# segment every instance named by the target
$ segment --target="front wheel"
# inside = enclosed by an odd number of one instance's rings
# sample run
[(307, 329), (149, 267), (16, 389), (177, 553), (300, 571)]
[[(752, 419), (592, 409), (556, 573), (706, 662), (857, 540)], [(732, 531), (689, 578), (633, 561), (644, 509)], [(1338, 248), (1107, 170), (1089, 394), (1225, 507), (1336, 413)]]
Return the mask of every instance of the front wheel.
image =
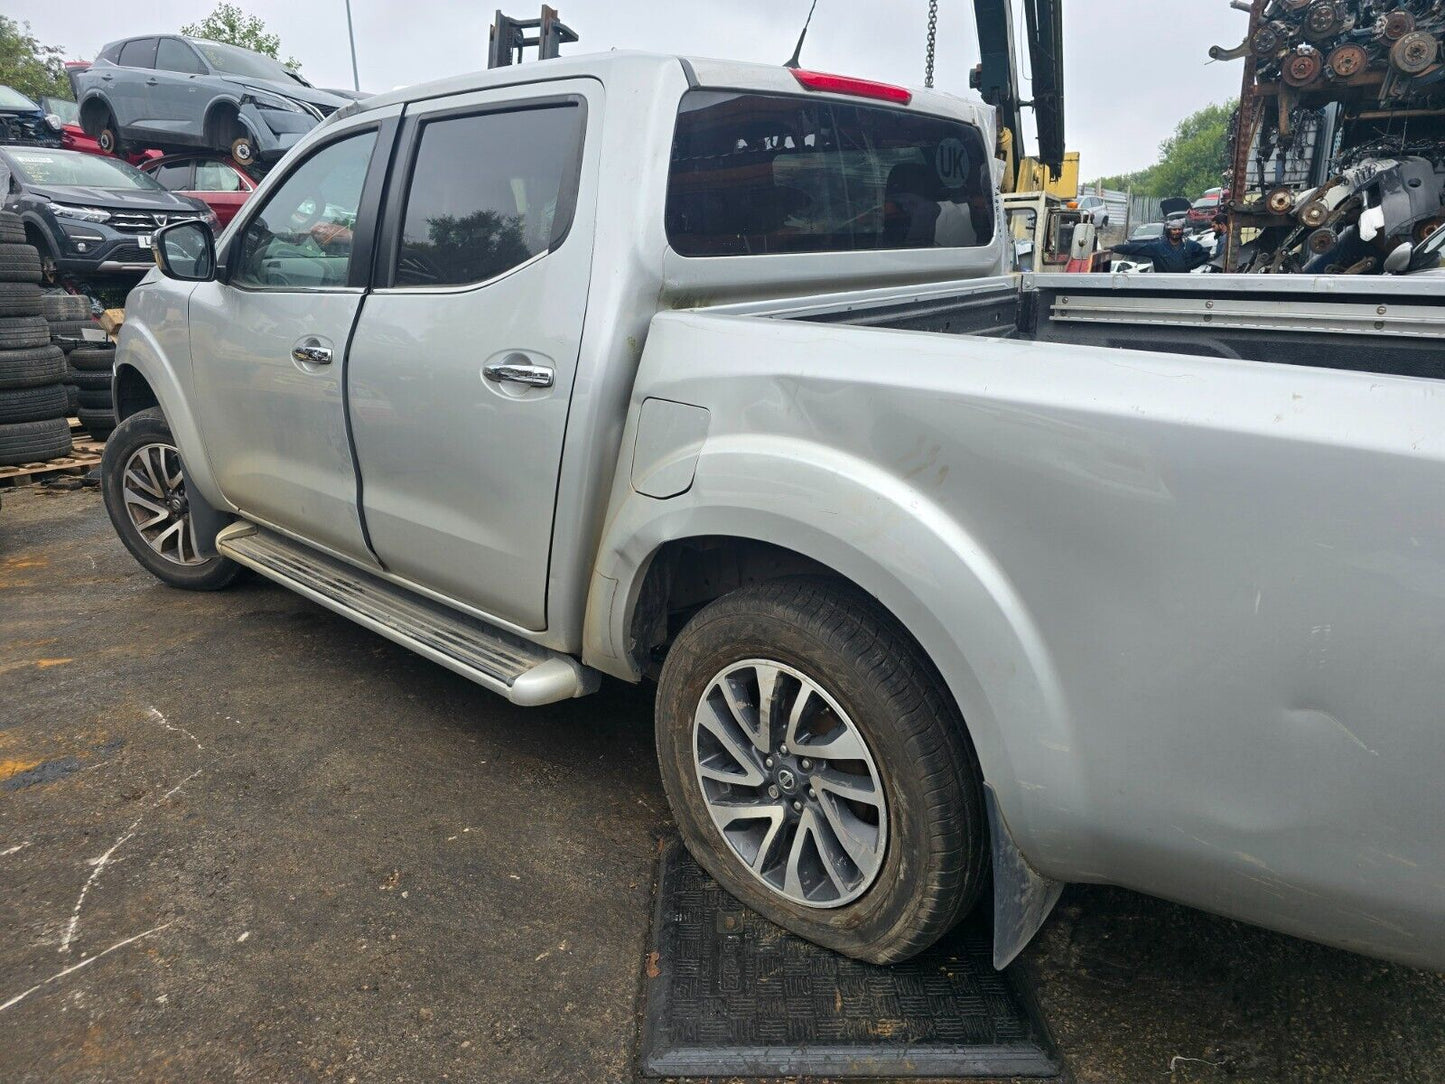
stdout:
[(692, 854), (732, 895), (794, 934), (844, 954), (879, 964), (903, 960), (930, 946), (971, 909), (985, 880), (987, 851), (981, 773), (962, 721), (935, 670), (899, 624), (873, 600), (845, 583), (799, 577), (743, 588), (707, 605), (681, 631), (665, 659), (657, 696), (656, 737), (663, 782), (680, 831)]
[(249, 135), (243, 135), (233, 140), (230, 150), (232, 158), (240, 165), (247, 166), (254, 164), (256, 157), (256, 150), (255, 145)]
[(165, 418), (157, 407), (135, 413), (119, 424), (106, 443), (102, 459), (102, 491), (107, 512), (123, 544), (143, 567), (169, 586), (195, 590), (219, 590), (231, 584), (244, 569), (225, 557), (204, 557), (199, 554), (179, 452)]

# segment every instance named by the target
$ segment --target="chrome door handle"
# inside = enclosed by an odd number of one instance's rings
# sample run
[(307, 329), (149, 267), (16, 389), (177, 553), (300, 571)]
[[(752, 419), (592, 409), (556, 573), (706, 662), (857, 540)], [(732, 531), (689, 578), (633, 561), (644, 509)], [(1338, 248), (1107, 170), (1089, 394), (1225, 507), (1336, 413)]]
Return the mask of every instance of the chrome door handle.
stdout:
[(484, 378), (496, 382), (510, 381), (535, 387), (551, 387), (554, 382), (554, 373), (550, 367), (525, 363), (505, 362), (486, 364), (482, 370)]
[(306, 364), (319, 365), (331, 364), (333, 353), (331, 348), (318, 345), (304, 344), (293, 347), (292, 356), (295, 361)]

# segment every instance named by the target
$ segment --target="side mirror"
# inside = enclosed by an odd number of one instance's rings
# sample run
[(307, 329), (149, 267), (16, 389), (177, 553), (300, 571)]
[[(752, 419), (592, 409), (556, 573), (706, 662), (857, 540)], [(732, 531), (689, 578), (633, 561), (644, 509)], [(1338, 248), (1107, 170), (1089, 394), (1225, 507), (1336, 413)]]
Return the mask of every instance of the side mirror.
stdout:
[(1383, 271), (1388, 274), (1401, 274), (1409, 269), (1414, 255), (1414, 245), (1408, 242), (1404, 242), (1391, 251), (1385, 261)]
[(208, 225), (204, 221), (186, 220), (163, 227), (152, 236), (152, 253), (157, 266), (165, 276), (182, 281), (198, 282), (211, 280), (215, 274), (216, 262), (214, 238)]

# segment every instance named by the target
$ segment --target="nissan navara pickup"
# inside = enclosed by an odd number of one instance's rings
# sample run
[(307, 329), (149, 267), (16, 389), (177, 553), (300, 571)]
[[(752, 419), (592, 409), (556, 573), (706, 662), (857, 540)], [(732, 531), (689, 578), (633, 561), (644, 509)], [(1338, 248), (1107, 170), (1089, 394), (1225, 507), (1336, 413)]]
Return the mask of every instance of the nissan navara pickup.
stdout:
[(1301, 936), (1416, 965), (1445, 968), (1445, 801), (1445, 435), (1439, 278), (1008, 275), (1009, 234), (993, 181), (994, 117), (978, 102), (816, 72), (614, 52), (502, 69), (387, 93), (341, 109), (301, 139), (217, 240), (198, 222), (157, 231), (158, 268), (130, 295), (114, 376), (120, 425), (104, 452), (104, 499), (120, 537), (143, 566), (174, 587), (218, 590), (249, 568), (525, 706), (587, 695), (607, 678), (655, 682), (659, 771), (683, 839), (733, 896), (804, 938), (871, 962), (897, 961), (928, 947), (989, 891), (1000, 967), (1027, 943), (1068, 881), (1118, 884)]

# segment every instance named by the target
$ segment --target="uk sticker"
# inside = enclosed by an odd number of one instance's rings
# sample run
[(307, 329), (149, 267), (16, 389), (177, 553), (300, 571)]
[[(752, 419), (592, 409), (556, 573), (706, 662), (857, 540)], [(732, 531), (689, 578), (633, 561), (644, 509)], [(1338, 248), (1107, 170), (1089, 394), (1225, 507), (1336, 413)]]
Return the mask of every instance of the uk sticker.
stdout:
[(968, 161), (968, 153), (961, 141), (954, 138), (947, 138), (940, 142), (936, 156), (936, 171), (945, 188), (961, 188), (967, 183)]

